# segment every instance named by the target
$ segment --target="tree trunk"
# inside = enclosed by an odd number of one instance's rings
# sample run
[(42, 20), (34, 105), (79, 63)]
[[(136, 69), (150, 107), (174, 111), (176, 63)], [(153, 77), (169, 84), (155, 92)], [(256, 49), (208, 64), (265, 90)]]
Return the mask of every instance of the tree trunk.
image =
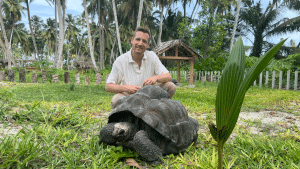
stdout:
[(143, 0), (140, 0), (139, 7), (138, 17), (137, 22), (136, 31), (137, 29), (140, 25), (142, 13), (143, 5)]
[(114, 42), (112, 46), (110, 58), (110, 65), (112, 65), (114, 61), (114, 48), (116, 40), (116, 39), (115, 37)]
[(39, 53), (35, 39), (35, 37), (33, 33), (31, 22), (30, 15), (29, 4), (29, 0), (26, 0), (27, 9), (28, 17), (29, 26), (33, 42), (35, 50), (35, 52), (37, 55), (39, 60), (40, 60)]
[[(102, 44), (101, 42), (101, 46), (100, 50), (101, 48), (100, 59), (100, 65), (101, 69), (105, 69), (104, 59), (105, 61), (104, 56), (104, 44), (105, 40), (104, 37), (105, 35), (104, 30), (102, 27), (101, 34), (101, 40)], [(103, 16), (102, 18), (102, 23), (103, 21)]]
[(55, 1), (55, 45), (54, 43), (55, 53), (53, 66), (56, 67), (57, 67), (58, 59), (58, 54), (57, 56), (58, 48), (58, 32), (57, 27), (58, 29), (57, 16), (57, 5), (56, 0)]
[[(212, 26), (213, 18), (214, 17), (210, 16), (209, 20), (209, 24), (207, 30), (206, 42), (204, 56), (203, 55), (204, 59), (208, 56), (207, 55), (209, 45), (210, 37), (210, 31)], [(214, 15), (212, 14), (211, 14), (210, 15)]]
[(251, 56), (260, 57), (262, 50), (263, 34), (262, 36), (263, 32), (259, 31), (260, 32), (255, 32), (254, 38), (255, 37), (253, 45), (252, 51), (250, 55)]
[(62, 69), (62, 65), (61, 61), (63, 56), (62, 57), (63, 53), (63, 49), (64, 37), (64, 22), (62, 14), (62, 8), (60, 0), (56, 0), (57, 4), (59, 19), (59, 41), (58, 54), (58, 58), (56, 68), (58, 68)]
[(89, 41), (90, 50), (92, 62), (96, 73), (97, 71), (98, 73), (98, 69), (97, 66), (95, 62), (94, 55), (94, 49), (93, 47), (91, 34), (88, 15), (86, 4), (86, 0), (83, 0), (83, 4), (85, 13), (85, 15), (87, 26)]
[(119, 30), (118, 23), (117, 14), (116, 9), (115, 0), (112, 0), (113, 8), (114, 15), (116, 28), (117, 35), (118, 41), (119, 51), (121, 55), (123, 54), (122, 49), (120, 38)]
[(164, 7), (165, 6), (161, 5), (161, 10), (160, 19), (160, 23), (159, 32), (157, 44), (159, 46), (161, 43), (162, 27), (163, 13)]
[(99, 47), (100, 63), (100, 69), (98, 70), (102, 70), (103, 69), (101, 61), (102, 61), (103, 54), (102, 53), (102, 46), (104, 46), (104, 41), (102, 41), (102, 36), (104, 36), (102, 33), (102, 28), (103, 24), (101, 24), (101, 18), (100, 14), (101, 16), (101, 12), (100, 5), (101, 7), (100, 0), (98, 0), (98, 16), (99, 32)]
[(233, 45), (234, 38), (236, 30), (237, 24), (238, 21), (240, 8), (241, 0), (237, 0), (237, 12), (235, 17), (235, 21), (232, 34), (230, 44), (230, 48), (229, 53), (231, 53)]

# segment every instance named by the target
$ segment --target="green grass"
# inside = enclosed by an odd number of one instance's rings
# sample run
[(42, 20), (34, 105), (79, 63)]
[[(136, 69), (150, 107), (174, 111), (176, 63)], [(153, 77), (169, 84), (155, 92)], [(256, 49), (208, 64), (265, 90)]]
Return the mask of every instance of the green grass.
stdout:
[[(107, 120), (107, 113), (111, 111), (110, 102), (113, 94), (105, 92), (104, 85), (74, 85), (72, 91), (72, 85), (60, 83), (32, 84), (27, 83), (23, 84), (5, 82), (10, 86), (0, 88), (0, 120), (4, 127), (22, 126), (23, 128), (17, 134), (0, 138), (0, 168), (131, 168), (126, 165), (126, 159), (133, 158), (141, 165), (153, 168), (217, 168), (217, 151), (216, 143), (211, 136), (207, 127), (208, 122), (214, 119), (214, 108), (217, 83), (196, 83), (196, 88), (179, 87), (173, 99), (181, 101), (186, 107), (190, 114), (198, 120), (201, 126), (197, 146), (191, 146), (187, 152), (176, 155), (169, 155), (164, 157), (164, 164), (156, 166), (148, 166), (142, 158), (136, 153), (121, 147), (100, 145), (98, 133)], [(224, 149), (224, 168), (300, 168), (300, 135), (296, 128), (284, 131), (272, 137), (267, 131), (260, 135), (251, 134), (248, 128), (236, 127), (234, 131), (236, 134), (234, 138), (230, 138)], [(298, 91), (275, 90), (264, 88), (253, 87), (247, 92), (243, 106), (242, 111), (278, 110), (298, 114), (300, 100)], [(201, 114), (206, 114), (207, 118), (201, 118)]]

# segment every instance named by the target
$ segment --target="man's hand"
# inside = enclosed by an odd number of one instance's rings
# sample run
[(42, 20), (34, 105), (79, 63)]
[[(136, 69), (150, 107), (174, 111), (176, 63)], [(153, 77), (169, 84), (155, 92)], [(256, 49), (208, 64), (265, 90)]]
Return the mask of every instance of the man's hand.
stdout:
[(157, 81), (157, 77), (153, 76), (153, 77), (148, 78), (143, 82), (143, 86), (150, 85), (152, 85), (156, 83)]
[(142, 86), (128, 85), (124, 85), (125, 89), (126, 87), (126, 92), (130, 94), (133, 94), (137, 92), (141, 87)]

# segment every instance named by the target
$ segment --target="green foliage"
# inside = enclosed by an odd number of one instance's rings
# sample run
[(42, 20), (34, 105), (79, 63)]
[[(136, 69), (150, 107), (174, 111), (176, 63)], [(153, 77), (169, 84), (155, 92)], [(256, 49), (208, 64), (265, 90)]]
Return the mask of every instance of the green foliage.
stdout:
[(271, 71), (283, 71), (292, 70), (290, 71), (300, 70), (300, 55), (299, 53), (297, 54), (289, 55), (288, 57), (283, 59), (277, 60), (273, 59), (271, 63), (270, 64), (267, 69)]
[(34, 62), (29, 66), (31, 66), (43, 69), (43, 70), (47, 70), (49, 66), (53, 64), (54, 63), (52, 63), (48, 61), (46, 60), (48, 59), (45, 59), (40, 61)]
[[(199, 20), (196, 25), (196, 27), (194, 30), (194, 37), (192, 40), (192, 47), (199, 50), (200, 55), (204, 56), (205, 57), (209, 57), (216, 55), (222, 50), (221, 48), (225, 39), (226, 35), (226, 25), (223, 21), (226, 17), (216, 12), (217, 5), (208, 1), (204, 1), (202, 5), (202, 11), (199, 12)], [(207, 50), (207, 52), (206, 56), (205, 55), (205, 50)], [(226, 6), (223, 1), (224, 6)]]
[(216, 71), (223, 70), (225, 66), (227, 59), (228, 58), (226, 53), (222, 53), (217, 57), (213, 57), (213, 56), (205, 58), (206, 59), (200, 58), (200, 59), (196, 61), (195, 65), (195, 69), (198, 71), (208, 70), (212, 71)]

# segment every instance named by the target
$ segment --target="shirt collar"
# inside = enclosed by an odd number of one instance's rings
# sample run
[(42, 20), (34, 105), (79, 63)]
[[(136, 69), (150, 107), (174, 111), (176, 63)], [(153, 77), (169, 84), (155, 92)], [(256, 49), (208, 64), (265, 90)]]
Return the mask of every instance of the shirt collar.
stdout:
[[(132, 47), (129, 52), (129, 63), (135, 62), (132, 58), (132, 54), (131, 53)], [(147, 51), (147, 49), (144, 53), (143, 60), (146, 60), (147, 58), (147, 53), (146, 55)]]

